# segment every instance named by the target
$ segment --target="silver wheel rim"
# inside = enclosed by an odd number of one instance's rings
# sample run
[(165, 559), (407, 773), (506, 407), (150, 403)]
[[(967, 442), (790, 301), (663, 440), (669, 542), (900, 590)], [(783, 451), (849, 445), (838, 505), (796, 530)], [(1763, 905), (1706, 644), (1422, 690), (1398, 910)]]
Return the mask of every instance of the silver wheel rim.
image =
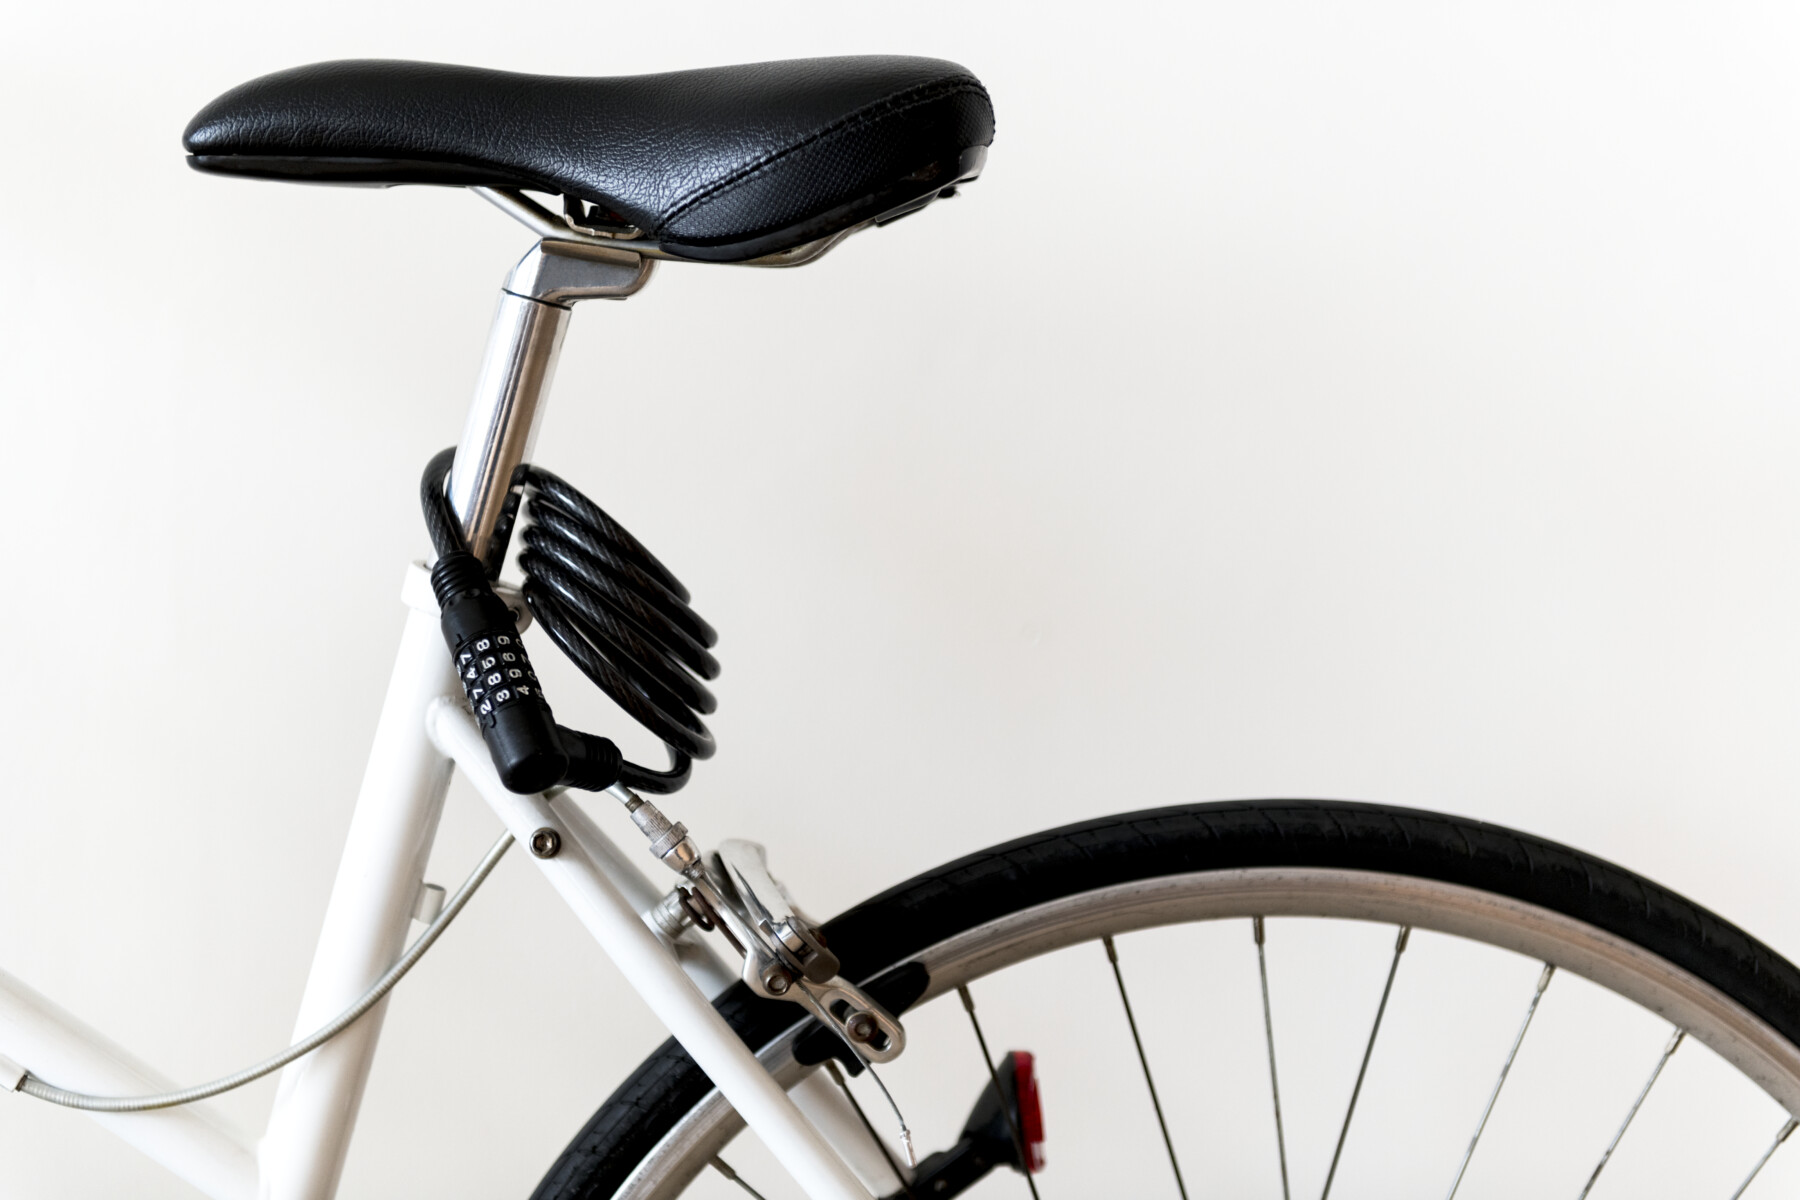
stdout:
[[(920, 962), (930, 974), (930, 984), (919, 1004), (1012, 965), (1077, 943), (1159, 926), (1254, 916), (1331, 918), (1401, 925), (1457, 936), (1553, 964), (1655, 1013), (1704, 1044), (1794, 1115), (1800, 1118), (1800, 1049), (1731, 997), (1680, 967), (1618, 936), (1542, 907), (1464, 886), (1374, 871), (1302, 868), (1252, 868), (1175, 875), (1096, 889), (1008, 914), (896, 962)], [(693, 1107), (641, 1162), (615, 1196), (615, 1200), (667, 1200), (678, 1195), (744, 1125), (716, 1090)], [(791, 1052), (798, 1025), (764, 1048), (759, 1057), (783, 1085), (790, 1088), (814, 1068), (797, 1065)]]

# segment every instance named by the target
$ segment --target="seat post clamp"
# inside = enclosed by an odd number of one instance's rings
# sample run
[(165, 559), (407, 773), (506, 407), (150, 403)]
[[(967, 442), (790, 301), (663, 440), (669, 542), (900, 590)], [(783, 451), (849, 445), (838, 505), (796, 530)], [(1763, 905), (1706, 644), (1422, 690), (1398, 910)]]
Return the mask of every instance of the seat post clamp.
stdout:
[(519, 261), (504, 285), (504, 291), (516, 296), (566, 308), (579, 301), (590, 299), (622, 299), (634, 294), (646, 284), (655, 266), (654, 260), (624, 249), (576, 241), (564, 241), (545, 238)]

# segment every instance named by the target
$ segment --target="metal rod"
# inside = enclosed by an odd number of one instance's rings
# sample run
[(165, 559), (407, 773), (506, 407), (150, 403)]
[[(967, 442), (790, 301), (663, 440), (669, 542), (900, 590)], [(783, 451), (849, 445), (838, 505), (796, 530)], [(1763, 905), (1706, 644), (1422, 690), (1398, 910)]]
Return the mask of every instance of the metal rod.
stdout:
[(1172, 1140), (1154, 1083), (1147, 1057), (1129, 1000), (1113, 938), (1109, 934), (1102, 939), (1115, 979), (1124, 1011), (1156, 1117), (1169, 1158), (1172, 1171), (1182, 1200), (1187, 1200), (1187, 1194)]
[(765, 1200), (765, 1198), (726, 1163), (722, 1158), (715, 1156), (710, 1161), (710, 1165), (728, 1180), (735, 1183), (745, 1192), (757, 1200)]
[(1501, 1069), (1492, 1091), (1445, 1200), (1453, 1200), (1482, 1134), (1544, 993), (1554, 975), (1555, 966), (1546, 962), (1517, 1034)]
[(1756, 1177), (1780, 1147), (1800, 1124), (1800, 1120), (1790, 1118), (1782, 1127), (1771, 1144), (1729, 1200), (1740, 1200)]
[(827, 1059), (824, 1064), (830, 1077), (841, 1091), (870, 1137), (874, 1142), (900, 1185), (904, 1194), (911, 1200), (914, 1194), (907, 1176), (883, 1139), (878, 1133), (861, 1105), (849, 1088), (846, 1080), (835, 1059)]
[(1579, 1200), (1584, 1200), (1588, 1196), (1665, 1066), (1686, 1036), (1685, 1031), (1677, 1029), (1668, 1042), (1657, 1063), (1580, 1193)]
[(543, 401), (547, 395), (570, 314), (570, 309), (501, 291), (480, 373), (449, 482), (450, 502), (462, 523), (471, 551), (485, 559), (494, 527), (506, 501), (515, 469), (529, 458)]
[(1038, 1193), (1030, 1168), (1030, 1161), (1021, 1132), (1011, 1106), (1004, 1103), (1004, 1093), (1001, 1089), (996, 1067), (975, 1011), (975, 1005), (967, 985), (958, 985), (957, 990), (964, 1008), (970, 1019), (991, 1083), (1001, 1103), (1001, 1107), (1018, 1156), (1018, 1160), (1033, 1200), (1039, 1200)]
[(1256, 943), (1271, 1086), (1273, 1108), (1277, 1138), (1283, 1200), (1290, 1200), (1289, 1177), (1285, 1154), (1285, 1138), (1280, 1103), (1269, 989), (1266, 966), (1264, 918), (1260, 916), (1252, 917), (1254, 939)]
[(1328, 1200), (1352, 1120), (1395, 980), (1400, 959), (1408, 944), (1410, 927), (1400, 926), (1391, 964), (1352, 1092), (1321, 1195), (1321, 1200)]

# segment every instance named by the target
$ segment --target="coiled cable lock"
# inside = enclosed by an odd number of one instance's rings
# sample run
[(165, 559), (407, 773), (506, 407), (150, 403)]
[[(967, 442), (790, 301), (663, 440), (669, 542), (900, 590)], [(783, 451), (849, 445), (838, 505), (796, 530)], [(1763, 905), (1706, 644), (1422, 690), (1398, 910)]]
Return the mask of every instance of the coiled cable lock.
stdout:
[[(720, 666), (710, 651), (718, 634), (689, 607), (689, 594), (672, 573), (611, 517), (567, 482), (537, 466), (520, 466), (485, 563), (471, 552), (445, 491), (455, 449), (447, 449), (432, 458), (421, 480), (421, 503), (438, 558), (430, 573), (446, 644), (501, 781), (513, 792), (534, 793), (559, 785), (597, 791), (621, 782), (639, 791), (668, 794), (686, 785), (694, 760), (711, 757), (716, 744), (699, 715), (714, 712), (717, 700), (701, 681), (717, 678)], [(523, 593), (535, 619), (570, 660), (625, 712), (664, 742), (671, 762), (661, 771), (625, 760), (612, 740), (556, 724), (510, 611), (491, 588), (521, 509), (528, 520), (518, 561), (525, 578)]]

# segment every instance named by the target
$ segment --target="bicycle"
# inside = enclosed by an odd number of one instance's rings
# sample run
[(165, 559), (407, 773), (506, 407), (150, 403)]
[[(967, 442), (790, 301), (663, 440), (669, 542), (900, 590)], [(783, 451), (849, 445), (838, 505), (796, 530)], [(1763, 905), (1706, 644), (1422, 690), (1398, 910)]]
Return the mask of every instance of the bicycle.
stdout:
[[(1130, 1004), (1132, 939), (1188, 922), (1238, 928), (1257, 975), (1269, 1127), (1284, 1196), (1291, 1190), (1268, 962), (1270, 943), (1304, 917), (1384, 924), (1383, 983), (1323, 1182), (1324, 1193), (1367, 1185), (1337, 1171), (1367, 1131), (1366, 1072), (1397, 1035), (1382, 1025), (1402, 967), (1443, 934), (1529, 959), (1500, 1070), (1448, 1187), (1493, 1160), (1488, 1127), (1557, 973), (1585, 977), (1673, 1028), (1583, 1188), (1618, 1177), (1612, 1158), (1686, 1039), (1706, 1045), (1782, 1111), (1735, 1174), (1741, 1195), (1792, 1131), (1800, 1102), (1800, 973), (1747, 935), (1663, 888), (1575, 850), (1460, 818), (1368, 805), (1295, 801), (1186, 806), (1111, 817), (1026, 838), (927, 872), (820, 926), (783, 893), (755, 846), (725, 841), (709, 856), (646, 796), (675, 792), (707, 754), (711, 633), (672, 574), (576, 489), (531, 462), (534, 420), (574, 303), (635, 294), (662, 260), (805, 266), (856, 232), (912, 215), (978, 176), (993, 129), (985, 92), (961, 67), (927, 60), (863, 59), (774, 64), (618, 80), (546, 80), (414, 64), (328, 64), (263, 78), (216, 100), (188, 131), (200, 170), (337, 183), (435, 183), (473, 188), (540, 239), (508, 279), (464, 441), (428, 466), (421, 499), (438, 558), (408, 575), (409, 622), (291, 1051), (269, 1135), (255, 1157), (182, 1104), (198, 1095), (118, 1100), (160, 1086), (19, 984), (0, 976), (0, 1082), (40, 1099), (119, 1112), (114, 1127), (211, 1195), (329, 1196), (341, 1169), (389, 989), (434, 942), (517, 840), (676, 1035), (598, 1110), (539, 1188), (539, 1196), (673, 1196), (705, 1172), (749, 1189), (724, 1153), (745, 1120), (810, 1196), (953, 1195), (989, 1179), (1034, 1186), (1045, 1140), (1033, 1061), (991, 1052), (976, 996), (1059, 951), (1087, 953), (1087, 971), (1118, 991), (1119, 1060), (1142, 1077), (1135, 1118), (1160, 1130), (1157, 1185), (1186, 1195), (1177, 1123), (1164, 1119), (1173, 1081)], [(878, 1127), (882, 1066), (930, 1056), (946, 1039), (907, 1038), (954, 992), (980, 1055), (975, 1087), (930, 1089), (956, 1119), (915, 1154)], [(531, 621), (672, 752), (668, 768), (629, 763), (609, 740), (555, 725), (516, 636)], [(422, 867), (453, 765), (471, 779), (508, 830), (452, 898), (424, 887)], [(622, 802), (673, 874), (657, 884), (640, 872), (577, 802), (581, 791)], [(498, 583), (516, 540), (521, 587)], [(585, 145), (571, 132), (570, 113), (593, 114)], [(559, 214), (526, 191), (563, 195)], [(903, 1092), (895, 1114), (925, 1111)], [(414, 917), (427, 928), (402, 954)]]

